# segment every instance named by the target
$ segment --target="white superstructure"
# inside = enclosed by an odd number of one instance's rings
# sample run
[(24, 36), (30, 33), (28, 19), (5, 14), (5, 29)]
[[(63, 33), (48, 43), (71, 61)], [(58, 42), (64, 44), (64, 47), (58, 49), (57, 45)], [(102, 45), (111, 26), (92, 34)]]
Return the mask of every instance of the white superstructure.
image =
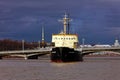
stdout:
[(76, 48), (78, 43), (78, 36), (75, 34), (70, 34), (69, 31), (69, 22), (72, 20), (68, 17), (69, 16), (65, 14), (64, 18), (61, 20), (59, 21), (62, 21), (64, 25), (64, 31), (61, 33), (57, 34), (53, 34), (52, 37), (52, 43), (54, 43), (55, 47), (63, 47)]
[(77, 46), (78, 40), (78, 36), (74, 34), (54, 34), (56, 35), (52, 35), (52, 41), (55, 45), (55, 47), (63, 47), (76, 48)]

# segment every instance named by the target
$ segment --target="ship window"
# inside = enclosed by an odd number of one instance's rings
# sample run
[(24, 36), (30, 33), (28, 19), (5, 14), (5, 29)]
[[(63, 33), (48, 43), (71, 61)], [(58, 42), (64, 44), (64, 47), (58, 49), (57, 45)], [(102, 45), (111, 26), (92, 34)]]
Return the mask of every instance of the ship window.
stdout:
[(56, 39), (57, 39), (57, 37), (53, 38)]
[(60, 39), (63, 40), (63, 38)]
[(72, 38), (72, 40), (75, 40), (75, 38)]

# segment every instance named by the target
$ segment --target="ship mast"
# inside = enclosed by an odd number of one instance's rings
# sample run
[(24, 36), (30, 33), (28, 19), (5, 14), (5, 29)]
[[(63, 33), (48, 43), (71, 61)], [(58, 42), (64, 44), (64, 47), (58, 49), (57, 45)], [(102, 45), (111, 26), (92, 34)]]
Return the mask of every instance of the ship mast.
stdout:
[(59, 21), (63, 22), (64, 28), (63, 34), (64, 33), (65, 34), (69, 34), (70, 25), (69, 27), (70, 21), (72, 21), (69, 17), (69, 15), (65, 13), (64, 18), (61, 20)]
[[(70, 34), (70, 22), (68, 22), (68, 34)], [(68, 13), (68, 17), (69, 19), (69, 15)], [(70, 21), (72, 21), (71, 19)]]

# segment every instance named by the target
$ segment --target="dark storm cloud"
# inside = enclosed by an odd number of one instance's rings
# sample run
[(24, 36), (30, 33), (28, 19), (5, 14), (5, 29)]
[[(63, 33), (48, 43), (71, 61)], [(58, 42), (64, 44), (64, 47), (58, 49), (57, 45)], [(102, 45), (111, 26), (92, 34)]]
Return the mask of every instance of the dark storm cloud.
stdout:
[[(25, 38), (27, 40), (37, 40), (41, 39), (41, 27), (44, 22), (44, 24), (46, 31), (46, 37), (48, 41), (51, 41), (51, 35), (52, 33), (56, 33), (60, 30), (62, 29), (62, 23), (58, 22), (58, 19), (62, 19), (64, 12), (66, 11), (70, 13), (71, 17), (73, 20), (71, 24), (71, 32), (80, 34), (79, 35), (80, 39), (84, 37), (87, 39), (88, 43), (92, 43), (92, 41), (96, 42), (96, 43), (100, 41), (107, 42), (111, 39), (111, 43), (114, 38), (119, 37), (120, 33), (120, 22), (119, 24), (120, 18), (120, 8), (119, 10), (120, 4), (119, 6), (120, 2), (119, 0), (0, 0), (0, 38), (9, 37), (14, 37), (14, 39), (21, 39)], [(12, 34), (15, 33), (14, 35)], [(99, 39), (98, 37), (99, 35)]]

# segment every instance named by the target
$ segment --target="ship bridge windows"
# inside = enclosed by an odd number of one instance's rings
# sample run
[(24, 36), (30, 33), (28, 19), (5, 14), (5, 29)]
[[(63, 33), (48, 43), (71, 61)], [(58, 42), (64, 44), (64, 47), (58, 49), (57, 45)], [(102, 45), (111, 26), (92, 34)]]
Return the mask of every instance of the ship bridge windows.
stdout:
[(58, 37), (53, 38), (56, 40), (57, 38)]
[(76, 40), (76, 38), (74, 37), (60, 37), (62, 38), (58, 37), (54, 37), (54, 40)]
[(77, 39), (74, 37), (70, 39), (75, 40)]

